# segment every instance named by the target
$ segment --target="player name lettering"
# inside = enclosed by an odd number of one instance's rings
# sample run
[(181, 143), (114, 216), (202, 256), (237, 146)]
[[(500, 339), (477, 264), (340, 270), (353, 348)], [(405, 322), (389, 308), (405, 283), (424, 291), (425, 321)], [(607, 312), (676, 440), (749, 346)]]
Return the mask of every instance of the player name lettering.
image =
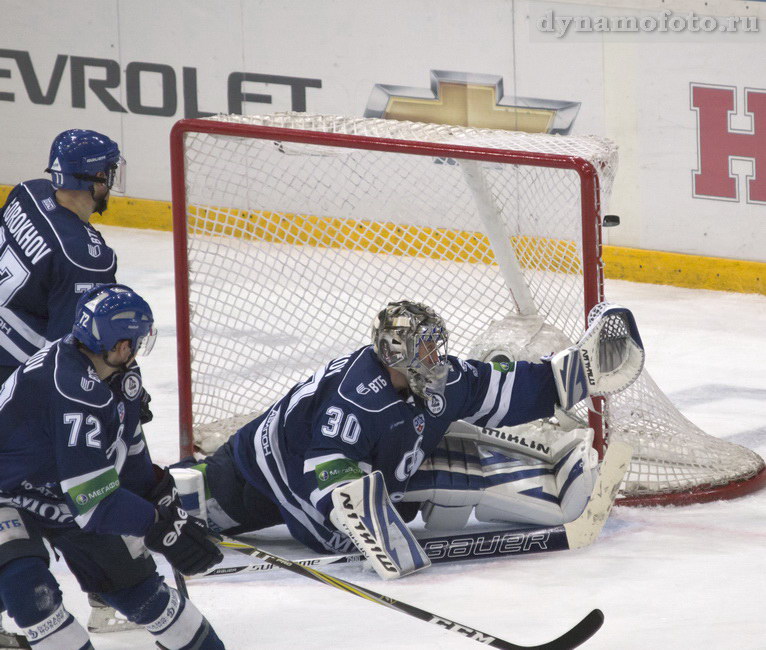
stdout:
[(65, 504), (58, 505), (44, 502), (29, 496), (17, 496), (7, 500), (11, 503), (49, 520), (61, 523), (68, 523), (73, 521), (73, 517)]
[(16, 240), (25, 255), (31, 260), (33, 264), (36, 264), (51, 252), (51, 248), (46, 245), (44, 240), (29, 220), (26, 214), (22, 209), (18, 201), (14, 200), (4, 213), (4, 219), (8, 229)]
[(547, 550), (550, 536), (550, 531), (542, 531), (538, 533), (532, 534), (523, 532), (517, 533), (508, 533), (475, 537), (459, 538), (450, 540), (424, 541), (422, 546), (430, 559), (438, 559), (446, 557), (455, 558), (466, 558), (519, 553)]

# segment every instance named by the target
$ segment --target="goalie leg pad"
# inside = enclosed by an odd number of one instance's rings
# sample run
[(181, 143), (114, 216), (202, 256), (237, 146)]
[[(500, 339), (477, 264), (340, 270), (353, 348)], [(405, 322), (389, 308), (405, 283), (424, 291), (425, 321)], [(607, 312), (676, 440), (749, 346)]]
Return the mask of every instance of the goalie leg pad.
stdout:
[(548, 472), (537, 477), (537, 486), (531, 481), (518, 485), (521, 481), (500, 483), (487, 488), (480, 503), (476, 508), (475, 516), (479, 521), (494, 522), (513, 522), (549, 526), (560, 525), (574, 520), (581, 514), (587, 505), (597, 473), (598, 455), (592, 447), (593, 429), (581, 429), (570, 432), (570, 446), (562, 450), (557, 460), (551, 464), (545, 464)]
[(330, 514), (330, 519), (337, 528), (347, 534), (358, 548), (370, 561), (376, 572), (385, 579), (399, 578), (430, 566), (429, 559), (390, 501), (381, 472), (375, 472), (335, 488), (332, 493), (333, 509)]
[(592, 486), (597, 457), (592, 448), (593, 430), (578, 429), (561, 434), (550, 463), (501, 447), (475, 443), (469, 440), (447, 436), (440, 444), (437, 452), (425, 461), (410, 482), (410, 488), (404, 496), (404, 501), (425, 501), (421, 513), (428, 529), (445, 530), (464, 526), (473, 507), (479, 521), (518, 523), (551, 526), (563, 524), (577, 518), (586, 506)]

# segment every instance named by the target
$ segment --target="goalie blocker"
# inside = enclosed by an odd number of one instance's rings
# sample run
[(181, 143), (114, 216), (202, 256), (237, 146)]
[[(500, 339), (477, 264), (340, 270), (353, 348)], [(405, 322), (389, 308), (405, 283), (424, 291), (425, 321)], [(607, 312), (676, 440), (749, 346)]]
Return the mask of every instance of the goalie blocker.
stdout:
[(387, 579), (399, 578), (430, 566), (431, 562), (390, 501), (381, 471), (376, 471), (334, 489), (332, 494), (333, 508), (330, 514), (331, 521), (340, 530), (344, 531), (364, 554), (380, 577)]

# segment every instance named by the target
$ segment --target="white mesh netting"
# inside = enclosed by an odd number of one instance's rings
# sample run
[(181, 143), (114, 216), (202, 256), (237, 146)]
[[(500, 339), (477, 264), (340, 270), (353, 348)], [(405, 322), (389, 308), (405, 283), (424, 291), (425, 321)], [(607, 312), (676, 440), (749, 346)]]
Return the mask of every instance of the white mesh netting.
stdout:
[[(214, 121), (436, 144), (433, 155), (413, 155), (405, 145), (394, 151), (290, 142), (250, 130), (246, 136), (189, 132), (184, 139), (187, 244), (192, 362), (190, 367), (195, 443), (209, 453), (227, 436), (328, 360), (368, 343), (371, 318), (387, 301), (406, 298), (432, 304), (451, 327), (451, 353), (465, 355), (490, 324), (518, 310), (508, 290), (509, 264), (518, 266), (534, 311), (571, 341), (583, 330), (585, 314), (584, 282), (601, 286), (599, 277), (583, 278), (581, 179), (575, 170), (527, 164), (475, 163), (495, 214), (477, 206), (477, 190), (466, 181), (466, 168), (452, 153), (438, 155), (439, 144), (575, 157), (589, 161), (598, 172), (604, 206), (616, 171), (616, 147), (606, 139), (517, 133), (383, 120), (286, 113), (263, 116), (216, 116)], [(682, 417), (645, 373), (635, 386), (607, 404), (610, 433), (635, 445), (636, 456), (625, 485), (625, 493), (688, 490), (700, 485), (721, 484), (755, 475), (763, 465), (759, 457), (744, 449), (707, 436)], [(600, 215), (596, 205), (589, 227), (598, 230)], [(504, 254), (494, 255), (499, 235)]]

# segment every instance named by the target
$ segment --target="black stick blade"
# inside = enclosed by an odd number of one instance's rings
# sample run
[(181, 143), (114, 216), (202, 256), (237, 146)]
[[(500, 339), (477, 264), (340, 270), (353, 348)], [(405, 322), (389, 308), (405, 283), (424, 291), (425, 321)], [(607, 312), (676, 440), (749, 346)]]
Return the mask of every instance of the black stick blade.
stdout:
[(594, 635), (601, 627), (604, 621), (604, 613), (599, 609), (594, 609), (589, 614), (570, 630), (556, 639), (548, 643), (532, 647), (539, 650), (570, 650), (578, 647)]

